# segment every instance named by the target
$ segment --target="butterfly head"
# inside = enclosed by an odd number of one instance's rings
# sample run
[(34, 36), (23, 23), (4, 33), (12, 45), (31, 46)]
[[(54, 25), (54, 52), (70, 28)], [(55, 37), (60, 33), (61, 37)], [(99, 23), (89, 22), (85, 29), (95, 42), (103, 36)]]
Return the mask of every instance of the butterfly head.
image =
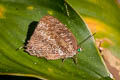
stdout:
[(78, 53), (82, 51), (82, 48), (78, 47), (77, 51)]

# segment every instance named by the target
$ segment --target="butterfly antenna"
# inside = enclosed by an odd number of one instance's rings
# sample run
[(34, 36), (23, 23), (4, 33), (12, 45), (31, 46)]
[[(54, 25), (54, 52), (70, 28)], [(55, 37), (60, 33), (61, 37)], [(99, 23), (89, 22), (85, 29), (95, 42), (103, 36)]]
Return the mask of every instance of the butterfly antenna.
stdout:
[(95, 35), (97, 33), (92, 33), (94, 34), (90, 35), (85, 39), (81, 42), (78, 44), (81, 45), (82, 44)]

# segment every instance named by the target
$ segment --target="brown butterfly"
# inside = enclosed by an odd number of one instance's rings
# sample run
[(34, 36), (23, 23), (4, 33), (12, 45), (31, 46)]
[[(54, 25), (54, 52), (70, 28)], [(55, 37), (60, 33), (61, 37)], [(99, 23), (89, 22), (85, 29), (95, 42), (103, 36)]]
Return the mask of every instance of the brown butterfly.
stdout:
[[(73, 58), (74, 62), (77, 63), (75, 55), (82, 50), (79, 46), (78, 47), (77, 41), (75, 37), (69, 29), (57, 19), (52, 16), (51, 16), (47, 15), (49, 16), (44, 16), (44, 17), (40, 19), (40, 21), (35, 29), (35, 30), (32, 35), (30, 39), (25, 47), (26, 47), (25, 51), (26, 51), (31, 55), (33, 55), (39, 57), (43, 57), (47, 59), (48, 60), (50, 60), (63, 59), (63, 60), (67, 58)], [(88, 37), (83, 41), (82, 42), (82, 43), (88, 39), (90, 37), (94, 35), (94, 34)]]

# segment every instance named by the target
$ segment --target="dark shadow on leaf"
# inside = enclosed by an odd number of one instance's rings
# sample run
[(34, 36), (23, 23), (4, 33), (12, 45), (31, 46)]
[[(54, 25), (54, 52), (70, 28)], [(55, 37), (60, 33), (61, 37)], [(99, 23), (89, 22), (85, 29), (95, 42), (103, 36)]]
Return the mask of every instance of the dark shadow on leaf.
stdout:
[(37, 26), (38, 22), (37, 21), (33, 21), (33, 23), (32, 21), (28, 27), (28, 30), (26, 39), (24, 45), (26, 45), (28, 40), (30, 40), (30, 38), (32, 35), (34, 31)]
[(4, 75), (0, 75), (0, 80), (40, 80), (42, 79), (32, 78), (34, 77), (29, 77), (17, 76)]

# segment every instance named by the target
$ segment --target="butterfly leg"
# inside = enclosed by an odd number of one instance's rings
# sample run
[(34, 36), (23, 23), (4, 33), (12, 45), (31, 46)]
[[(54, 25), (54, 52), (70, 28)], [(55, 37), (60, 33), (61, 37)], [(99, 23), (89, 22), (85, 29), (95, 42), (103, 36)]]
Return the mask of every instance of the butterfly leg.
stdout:
[(62, 59), (62, 65), (64, 63), (65, 59)]
[(77, 64), (77, 58), (75, 54), (72, 58), (75, 64)]
[(26, 46), (22, 46), (16, 49), (17, 50), (18, 50), (26, 48)]

